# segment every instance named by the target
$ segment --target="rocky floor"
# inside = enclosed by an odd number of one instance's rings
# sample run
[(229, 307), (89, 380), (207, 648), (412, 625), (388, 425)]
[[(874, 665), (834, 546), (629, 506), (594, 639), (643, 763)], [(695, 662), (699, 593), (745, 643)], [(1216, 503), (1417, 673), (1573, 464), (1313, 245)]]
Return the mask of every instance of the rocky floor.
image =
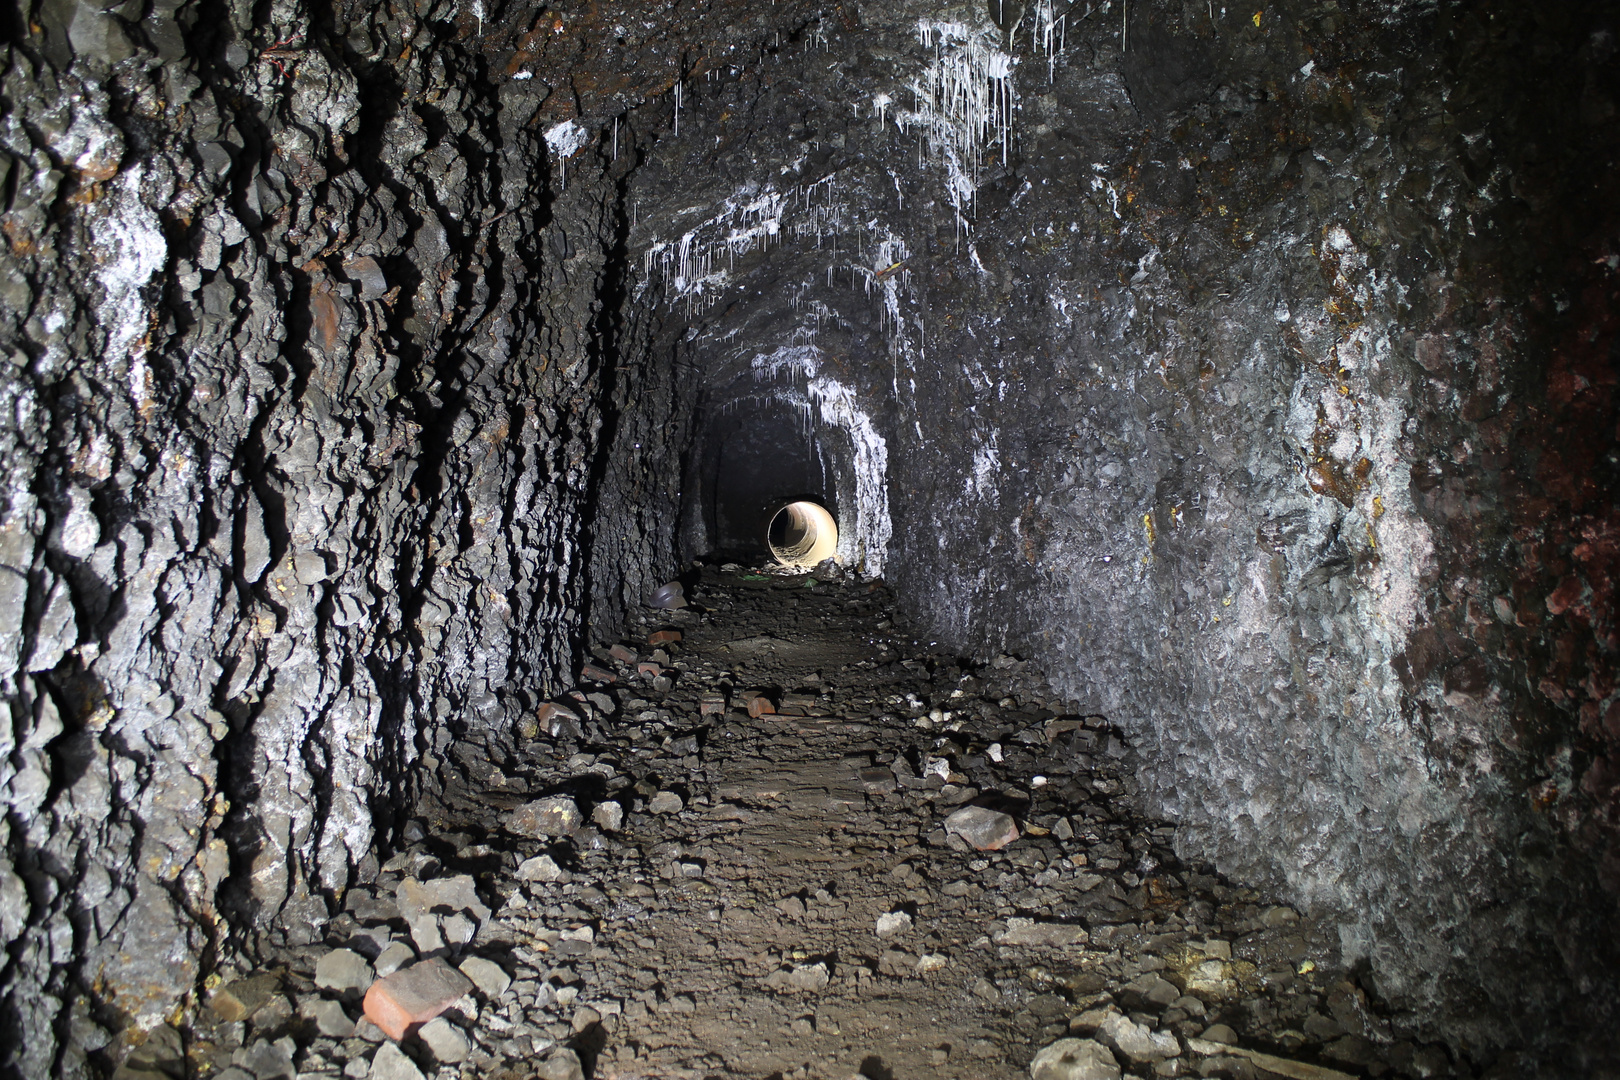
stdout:
[[(928, 650), (891, 625), (882, 587), (728, 568), (706, 570), (686, 610), (650, 611), (636, 641), (599, 649), (578, 690), (486, 744), (463, 740), (440, 766), (447, 792), (406, 828), (410, 843), (349, 895), (323, 946), (278, 951), (256, 971), (228, 972), (182, 1031), (162, 1028), (122, 1066), (125, 1077), (175, 1075), (183, 1053), (192, 1074), (237, 1080), (295, 1077), (504, 1077), (995, 1078), (1218, 1077), (1473, 1076), (1439, 1046), (1416, 1043), (1340, 963), (1330, 931), (1173, 856), (1170, 827), (1133, 816), (1132, 749), (1103, 717), (1071, 715), (1046, 695), (1040, 675), (1007, 656), (978, 667)], [(393, 1042), (377, 1027), (378, 979), (424, 975), (433, 956), (454, 964), (440, 1014)]]

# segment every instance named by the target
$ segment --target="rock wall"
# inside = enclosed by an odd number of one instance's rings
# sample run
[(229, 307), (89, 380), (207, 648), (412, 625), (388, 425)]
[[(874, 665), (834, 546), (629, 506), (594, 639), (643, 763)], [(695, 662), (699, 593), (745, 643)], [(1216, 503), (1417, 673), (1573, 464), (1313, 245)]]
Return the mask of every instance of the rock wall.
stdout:
[(400, 807), (432, 792), (458, 733), (496, 723), (569, 678), (590, 587), (613, 593), (617, 565), (590, 580), (584, 569), (604, 470), (604, 411), (624, 390), (613, 371), (617, 325), (602, 313), (622, 267), (617, 186), (609, 174), (566, 184), (540, 110), (549, 89), (489, 76), (474, 17), (453, 5), (159, 4), (141, 9), (46, 3), (5, 49), (1, 134), (7, 248), (1, 302), (4, 491), (0, 530), (0, 674), (11, 719), (0, 728), (0, 932), (5, 938), (0, 1071), (32, 1077), (81, 1075), (117, 1032), (169, 1017), (224, 951), (316, 938), (331, 901), (375, 871), (374, 840)]
[[(1212, 28), (1205, 12), (1132, 9), (1129, 45), (1087, 35), (1050, 78), (1025, 79), (1022, 153), (979, 196), (969, 255), (918, 275), (913, 311), (967, 332), (934, 333), (895, 431), (896, 585), (926, 631), (982, 652), (1005, 648), (1040, 658), (1083, 710), (1105, 713), (1141, 740), (1147, 804), (1179, 824), (1178, 851), (1339, 916), (1346, 955), (1367, 957), (1379, 991), (1415, 1025), (1435, 1024), (1482, 1062), (1504, 1043), (1541, 1049), (1516, 1069), (1572, 1076), (1611, 1058), (1615, 906), (1614, 691), (1609, 507), (1615, 493), (1612, 306), (1614, 244), (1612, 19), (1595, 9), (1543, 19), (1496, 7), (1477, 15), (1274, 5)], [(970, 418), (964, 434), (930, 431), (929, 417)]]

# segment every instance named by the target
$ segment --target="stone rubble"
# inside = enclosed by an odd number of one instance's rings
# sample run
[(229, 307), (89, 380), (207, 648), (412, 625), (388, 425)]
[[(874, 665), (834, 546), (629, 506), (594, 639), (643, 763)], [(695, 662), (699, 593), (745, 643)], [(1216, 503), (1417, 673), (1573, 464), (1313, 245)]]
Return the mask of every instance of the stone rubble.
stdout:
[[(555, 735), (540, 723), (455, 754), (443, 800), (427, 804), (371, 880), (352, 887), (322, 946), (279, 951), (265, 962), (280, 969), (224, 984), (189, 1034), (205, 1075), (271, 1080), (285, 1057), (300, 1077), (470, 1080), (474, 1077), (810, 1077), (895, 1076), (1069, 1080), (1165, 1077), (1465, 1077), (1442, 1048), (1415, 1040), (1413, 1018), (1387, 1015), (1339, 957), (1334, 936), (1300, 914), (1176, 859), (1168, 828), (1137, 816), (1131, 750), (1102, 717), (1071, 715), (1031, 671), (969, 664), (875, 630), (889, 599), (881, 588), (804, 577), (706, 572), (688, 608), (647, 624), (640, 641), (658, 636), (675, 678), (665, 692), (631, 670), (637, 649), (601, 650), (622, 677), (608, 709), (582, 702), (579, 726)], [(796, 712), (748, 716), (744, 687), (763, 687)], [(357, 979), (369, 968), (377, 974), (359, 1009)], [(735, 703), (718, 715), (702, 711), (716, 696)], [(424, 948), (425, 927), (443, 931), (435, 948)]]

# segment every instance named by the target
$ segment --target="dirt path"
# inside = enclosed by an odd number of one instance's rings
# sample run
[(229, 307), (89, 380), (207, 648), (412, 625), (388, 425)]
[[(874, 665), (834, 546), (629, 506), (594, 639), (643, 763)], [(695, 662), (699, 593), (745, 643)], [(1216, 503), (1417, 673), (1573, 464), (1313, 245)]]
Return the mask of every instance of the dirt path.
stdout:
[[(1290, 911), (1177, 862), (1168, 827), (1133, 817), (1132, 751), (1103, 718), (1071, 716), (1011, 657), (976, 668), (921, 650), (894, 635), (881, 588), (712, 570), (692, 592), (698, 608), (647, 623), (634, 647), (600, 651), (596, 671), (562, 713), (544, 707), (509, 738), (456, 744), (442, 770), (452, 781), (444, 803), (423, 807), (417, 843), (385, 864), (375, 883), (355, 889), (328, 939), (387, 966), (379, 950), (492, 960), (504, 975), (455, 1006), (448, 1051), (412, 1034), (401, 1045), (422, 1076), (533, 1078), (601, 1077), (992, 1078), (1027, 1076), (1032, 1056), (1059, 1038), (1086, 1038), (1098, 1071), (1049, 1072), (1043, 1079), (1197, 1075), (1316, 1078), (1386, 1074), (1392, 1061), (1411, 1077), (1454, 1075), (1443, 1052), (1405, 1040), (1341, 969), (1331, 937)], [(311, 1017), (335, 996), (354, 1019), (360, 986), (321, 994), (309, 979), (326, 949), (287, 953), (290, 1023), (262, 1034), (292, 1031), (301, 1074), (409, 1080), (368, 1023), (311, 1032)], [(978, 850), (944, 828), (949, 816), (970, 806), (1011, 815), (1018, 837), (998, 850)], [(763, 692), (776, 712), (750, 716), (752, 693)], [(258, 1020), (234, 1037), (252, 1047)], [(1009, 822), (979, 811), (995, 833)], [(673, 629), (679, 642), (645, 638)]]

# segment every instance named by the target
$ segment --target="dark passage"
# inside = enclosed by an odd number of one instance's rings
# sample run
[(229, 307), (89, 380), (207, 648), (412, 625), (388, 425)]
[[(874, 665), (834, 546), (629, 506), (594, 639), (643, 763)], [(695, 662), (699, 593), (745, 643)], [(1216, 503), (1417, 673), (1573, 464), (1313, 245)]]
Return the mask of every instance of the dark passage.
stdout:
[(540, 5), (530, 0), (27, 1), (0, 16), (0, 768), (0, 1077), (145, 1080), (938, 1077), (1499, 1080), (1620, 1077), (1620, 631), (1614, 603), (1620, 572), (1620, 30), (1612, 2), (1281, 0), (1261, 6), (1049, 0)]
[(802, 496), (822, 502), (836, 513), (835, 489), (825, 452), (804, 412), (778, 402), (771, 402), (716, 419), (707, 430), (707, 469), (703, 481), (710, 498), (712, 547), (704, 554), (723, 553), (758, 561), (768, 556), (771, 524), (779, 508)]

